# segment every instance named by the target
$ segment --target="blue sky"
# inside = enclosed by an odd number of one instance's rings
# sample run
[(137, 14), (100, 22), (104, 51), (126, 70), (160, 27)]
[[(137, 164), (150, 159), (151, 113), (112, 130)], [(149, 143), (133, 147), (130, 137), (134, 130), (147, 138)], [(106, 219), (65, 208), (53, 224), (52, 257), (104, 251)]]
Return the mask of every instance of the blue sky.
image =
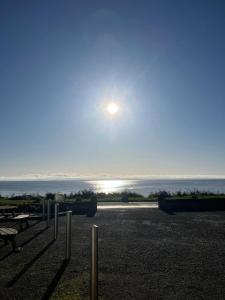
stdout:
[[(97, 176), (184, 175), (212, 175), (225, 176), (225, 4), (224, 0), (166, 1), (96, 1), (47, 0), (43, 1), (0, 1), (0, 113), (0, 177), (21, 176), (48, 176)], [(117, 101), (119, 108), (119, 113), (111, 119), (101, 107), (110, 101)]]

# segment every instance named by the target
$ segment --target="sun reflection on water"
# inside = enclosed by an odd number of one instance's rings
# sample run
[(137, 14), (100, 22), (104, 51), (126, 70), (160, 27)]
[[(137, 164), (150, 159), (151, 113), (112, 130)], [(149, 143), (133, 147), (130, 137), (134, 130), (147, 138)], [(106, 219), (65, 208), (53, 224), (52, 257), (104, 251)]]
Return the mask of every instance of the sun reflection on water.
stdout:
[[(92, 185), (93, 185), (94, 189), (96, 192), (111, 193), (116, 192), (120, 192), (126, 189), (128, 182), (125, 180), (97, 180), (96, 181), (92, 181), (88, 182)], [(130, 185), (130, 180), (129, 183)]]

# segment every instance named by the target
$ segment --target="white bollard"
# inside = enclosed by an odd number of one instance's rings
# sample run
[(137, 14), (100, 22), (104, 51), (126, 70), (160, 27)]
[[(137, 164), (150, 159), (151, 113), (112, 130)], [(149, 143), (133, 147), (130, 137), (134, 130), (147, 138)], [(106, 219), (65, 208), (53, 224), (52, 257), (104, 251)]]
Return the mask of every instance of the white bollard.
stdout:
[(66, 249), (65, 258), (67, 261), (70, 260), (71, 256), (71, 221), (72, 211), (67, 211), (66, 216)]
[(50, 225), (50, 199), (47, 199), (47, 227), (51, 226)]
[(42, 219), (45, 220), (45, 207), (46, 203), (45, 202), (45, 198), (43, 198), (42, 203)]
[(98, 226), (94, 225), (91, 228), (91, 261), (90, 280), (90, 299), (93, 300), (97, 300), (98, 298)]
[(54, 238), (56, 241), (58, 234), (58, 218), (59, 204), (57, 203), (55, 204), (54, 217)]

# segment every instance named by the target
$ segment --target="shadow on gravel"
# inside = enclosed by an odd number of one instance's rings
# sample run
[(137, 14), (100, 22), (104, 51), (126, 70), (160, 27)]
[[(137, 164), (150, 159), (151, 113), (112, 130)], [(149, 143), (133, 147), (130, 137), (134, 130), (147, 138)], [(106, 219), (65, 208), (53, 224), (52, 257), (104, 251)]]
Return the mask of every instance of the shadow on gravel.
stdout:
[[(9, 256), (14, 253), (16, 252), (13, 251), (11, 251), (5, 255), (4, 256), (0, 258), (0, 263), (2, 261)], [(4, 248), (4, 245), (3, 246)]]
[(27, 227), (23, 228), (22, 232), (23, 231), (28, 230), (34, 226), (40, 223), (42, 220), (37, 220), (37, 221)]
[[(43, 229), (38, 232), (33, 236), (29, 239), (21, 244), (20, 247), (23, 247), (33, 240), (37, 237), (42, 233), (48, 229), (46, 228)], [(12, 254), (16, 252), (13, 251), (11, 251), (5, 255), (4, 256), (0, 258), (0, 262), (4, 260), (6, 258), (10, 256)], [(6, 246), (5, 244), (4, 244), (0, 246), (0, 248), (2, 248)], [(36, 223), (33, 225), (32, 226), (36, 225)]]
[(176, 215), (176, 213), (174, 211), (170, 210), (162, 210), (161, 208), (161, 211), (169, 215)]
[(49, 249), (54, 242), (54, 240), (53, 240), (45, 246), (33, 259), (24, 266), (22, 270), (9, 281), (6, 285), (7, 288), (9, 288), (13, 286), (23, 275), (36, 261), (37, 260)]
[(2, 239), (3, 244), (0, 246), (0, 249), (6, 246), (6, 245)]
[(37, 237), (42, 233), (48, 229), (46, 228), (43, 229), (38, 232), (33, 236), (24, 242), (20, 245), (22, 247), (26, 245), (36, 238)]
[(65, 270), (69, 262), (65, 260), (64, 260), (61, 266), (57, 272), (55, 276), (48, 287), (46, 292), (41, 299), (42, 300), (46, 300), (50, 299), (50, 298), (52, 295), (57, 285)]

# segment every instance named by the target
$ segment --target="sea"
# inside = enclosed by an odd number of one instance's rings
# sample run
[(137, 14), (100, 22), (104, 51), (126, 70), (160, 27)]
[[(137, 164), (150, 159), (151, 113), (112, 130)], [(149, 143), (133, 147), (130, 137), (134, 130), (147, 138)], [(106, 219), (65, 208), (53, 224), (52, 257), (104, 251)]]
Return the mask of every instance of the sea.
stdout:
[(95, 192), (100, 192), (109, 193), (126, 191), (135, 192), (147, 196), (152, 193), (163, 191), (174, 193), (180, 191), (185, 192), (197, 191), (219, 193), (225, 193), (225, 179), (109, 179), (87, 180), (82, 180), (75, 179), (71, 180), (43, 180), (9, 181), (0, 181), (0, 195), (5, 196), (29, 194), (35, 195), (37, 194), (44, 195), (47, 193), (63, 193), (68, 194), (78, 192), (84, 190), (91, 190)]

